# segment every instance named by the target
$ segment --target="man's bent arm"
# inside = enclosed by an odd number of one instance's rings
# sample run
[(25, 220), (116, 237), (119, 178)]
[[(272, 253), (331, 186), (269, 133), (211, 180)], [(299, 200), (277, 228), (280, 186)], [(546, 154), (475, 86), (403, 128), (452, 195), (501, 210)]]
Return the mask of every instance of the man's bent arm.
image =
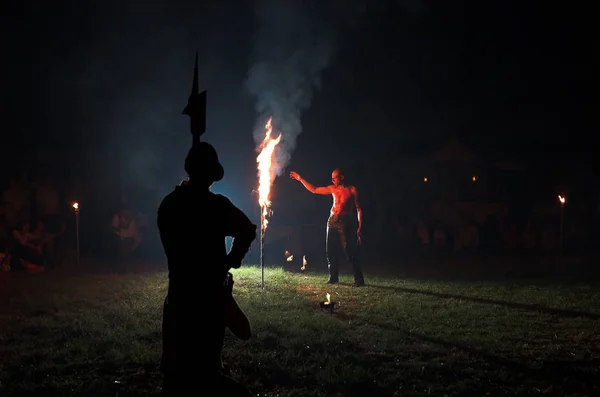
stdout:
[(359, 230), (362, 230), (362, 221), (363, 219), (362, 208), (358, 207), (357, 210), (358, 226)]
[(321, 187), (316, 187), (308, 182), (304, 178), (300, 178), (300, 180), (299, 180), (308, 191), (314, 194), (326, 195), (332, 193), (331, 188), (331, 186)]
[(226, 198), (222, 196), (227, 201), (226, 206), (228, 207), (226, 211), (226, 217), (225, 221), (227, 225), (227, 234), (233, 238), (231, 248), (228, 254), (229, 263), (235, 268), (239, 268), (243, 259), (249, 250), (253, 241), (257, 236), (257, 226), (253, 224), (243, 211), (238, 208)]
[(358, 196), (358, 193), (356, 187), (353, 187), (352, 192), (354, 197), (355, 205), (357, 211), (358, 229), (362, 230), (363, 215), (362, 210)]
[(246, 224), (240, 226), (232, 236), (232, 243), (231, 248), (228, 254), (232, 267), (239, 268), (245, 256), (248, 252), (252, 243), (257, 236), (257, 226), (248, 221), (248, 223), (244, 222)]

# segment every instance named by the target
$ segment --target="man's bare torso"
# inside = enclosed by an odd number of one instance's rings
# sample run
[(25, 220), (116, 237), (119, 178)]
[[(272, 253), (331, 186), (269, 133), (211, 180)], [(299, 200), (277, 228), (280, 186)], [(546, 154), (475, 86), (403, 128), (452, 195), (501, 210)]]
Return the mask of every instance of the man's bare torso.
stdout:
[(355, 204), (354, 187), (352, 186), (332, 186), (332, 190), (333, 204), (331, 210), (331, 215), (342, 216), (346, 216), (351, 214), (356, 208)]

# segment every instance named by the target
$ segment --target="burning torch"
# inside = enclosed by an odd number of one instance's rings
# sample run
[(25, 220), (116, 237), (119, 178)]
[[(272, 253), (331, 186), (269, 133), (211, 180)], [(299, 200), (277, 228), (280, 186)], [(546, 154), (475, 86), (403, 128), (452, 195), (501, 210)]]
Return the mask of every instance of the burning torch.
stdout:
[(257, 158), (259, 182), (258, 193), (258, 200), (261, 211), (260, 255), (261, 277), (261, 288), (264, 288), (264, 238), (268, 223), (267, 219), (271, 214), (270, 206), (271, 206), (270, 196), (272, 183), (274, 178), (273, 165), (273, 156), (275, 147), (279, 144), (282, 134), (280, 133), (278, 137), (274, 139), (271, 137), (272, 129), (272, 118), (269, 118), (265, 126), (266, 134), (264, 139), (260, 146), (260, 152)]

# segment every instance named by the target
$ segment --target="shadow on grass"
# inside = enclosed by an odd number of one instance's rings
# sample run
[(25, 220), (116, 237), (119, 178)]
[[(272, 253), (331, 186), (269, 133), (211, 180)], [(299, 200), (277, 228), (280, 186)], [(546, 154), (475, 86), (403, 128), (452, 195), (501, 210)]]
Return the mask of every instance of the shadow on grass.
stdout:
[[(365, 347), (347, 340), (343, 344), (337, 343), (333, 344), (317, 339), (310, 341), (310, 349), (307, 349), (307, 341), (301, 341), (288, 345), (285, 341), (294, 339), (293, 333), (280, 327), (265, 323), (261, 331), (262, 336), (258, 341), (260, 349), (272, 352), (273, 356), (281, 356), (285, 351), (293, 353), (286, 359), (280, 358), (264, 362), (261, 366), (253, 365), (252, 361), (244, 363), (236, 360), (232, 355), (231, 350), (227, 352), (225, 359), (236, 368), (237, 375), (250, 390), (255, 390), (256, 395), (275, 395), (282, 386), (290, 389), (313, 390), (306, 396), (319, 395), (354, 397), (381, 397), (393, 395), (394, 389), (377, 384), (374, 379), (342, 379), (338, 382), (323, 383), (323, 375), (309, 367), (305, 363), (315, 359), (324, 360), (323, 367), (327, 362), (326, 357), (341, 356), (345, 357), (344, 362), (332, 369), (338, 371), (340, 366), (349, 368), (358, 367), (365, 369), (374, 368), (381, 364), (382, 357), (371, 356)], [(286, 365), (282, 365), (281, 360), (285, 361)], [(392, 356), (386, 359), (393, 360)]]
[(437, 297), (445, 299), (452, 299), (468, 301), (485, 304), (504, 306), (511, 308), (538, 312), (570, 318), (582, 317), (596, 320), (600, 319), (600, 314), (579, 311), (566, 309), (551, 308), (539, 305), (513, 302), (468, 296), (428, 291), (410, 288), (374, 285), (368, 287), (371, 288), (389, 289), (399, 292), (414, 294), (418, 294)]
[(597, 379), (600, 375), (600, 359), (578, 360), (561, 360), (538, 362), (536, 367), (516, 360), (504, 357), (454, 341), (450, 341), (435, 337), (413, 332), (383, 323), (375, 322), (370, 322), (371, 325), (400, 333), (408, 337), (434, 344), (450, 349), (459, 349), (473, 356), (478, 357), (494, 365), (504, 367), (512, 371), (524, 384), (530, 380), (536, 380), (547, 384), (559, 386), (560, 382), (570, 393), (577, 392), (587, 393), (593, 390), (597, 391), (598, 387)]

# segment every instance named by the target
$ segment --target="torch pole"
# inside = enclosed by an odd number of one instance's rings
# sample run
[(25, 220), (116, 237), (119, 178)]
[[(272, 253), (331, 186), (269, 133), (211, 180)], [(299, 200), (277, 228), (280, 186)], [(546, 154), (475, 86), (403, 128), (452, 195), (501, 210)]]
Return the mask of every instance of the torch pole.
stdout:
[(264, 211), (261, 210), (261, 223), (260, 244), (260, 255), (261, 277), (261, 288), (264, 289), (264, 239), (265, 229), (264, 224), (265, 218)]
[(559, 256), (562, 257), (563, 251), (563, 234), (564, 214), (564, 204), (561, 203), (560, 208), (560, 222), (559, 241)]
[(79, 231), (79, 211), (75, 211), (76, 235), (76, 261), (78, 268), (80, 264), (80, 250)]

